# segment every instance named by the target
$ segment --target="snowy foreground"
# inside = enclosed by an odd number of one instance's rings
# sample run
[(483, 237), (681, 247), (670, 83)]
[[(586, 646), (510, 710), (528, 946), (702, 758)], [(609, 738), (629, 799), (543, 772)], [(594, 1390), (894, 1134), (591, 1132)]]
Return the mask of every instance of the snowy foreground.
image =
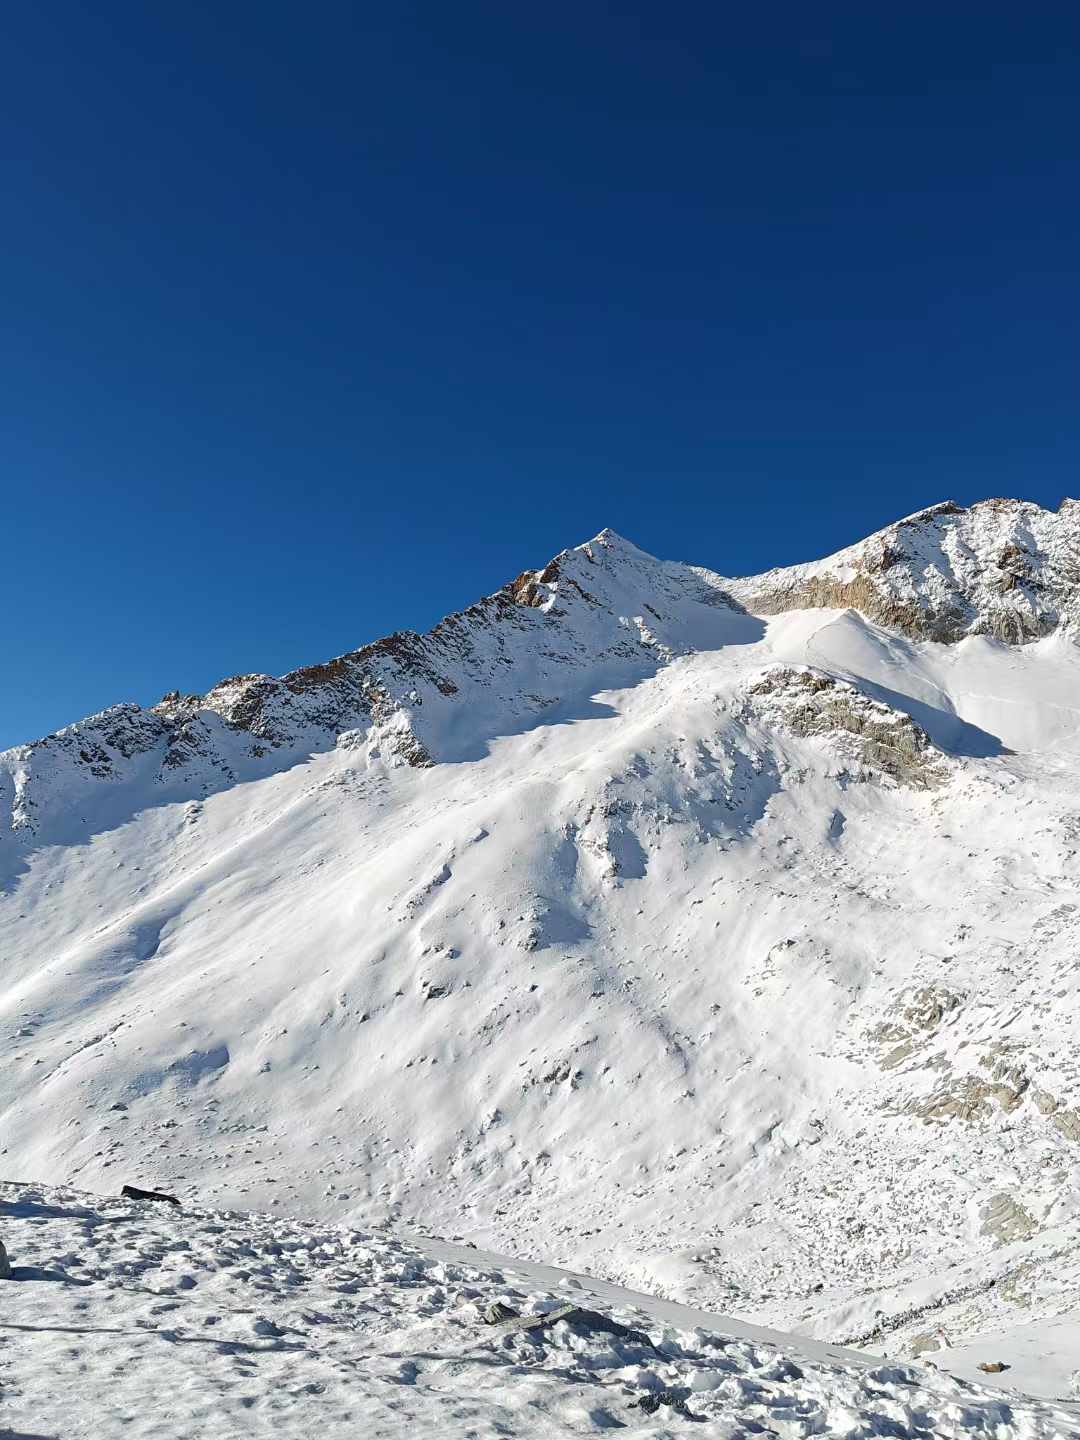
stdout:
[[(279, 1436), (566, 1436), (616, 1429), (655, 1440), (688, 1432), (721, 1437), (1020, 1437), (1080, 1437), (1080, 1410), (958, 1380), (927, 1365), (884, 1362), (799, 1337), (756, 1333), (735, 1322), (547, 1269), (431, 1241), (259, 1215), (198, 1210), (11, 1183), (0, 1185), (0, 1229), (10, 1254), (13, 1276), (1, 1285), (0, 1362), (3, 1390), (2, 1435), (15, 1440), (108, 1440), (112, 1437)], [(496, 1301), (524, 1317), (573, 1304), (579, 1310), (548, 1326), (526, 1329), (485, 1322), (485, 1313)]]

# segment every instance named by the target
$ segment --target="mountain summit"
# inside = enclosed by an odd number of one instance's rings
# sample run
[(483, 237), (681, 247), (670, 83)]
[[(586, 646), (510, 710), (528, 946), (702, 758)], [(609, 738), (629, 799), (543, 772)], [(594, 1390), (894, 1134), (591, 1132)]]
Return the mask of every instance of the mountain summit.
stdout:
[(127, 1179), (205, 1203), (357, 1222), (400, 1221), (836, 1342), (912, 1355), (984, 1334), (1060, 1357), (1060, 1394), (1072, 1381), (1059, 1316), (1080, 1306), (1080, 1077), (1074, 1052), (1080, 1005), (1078, 514), (1071, 500), (1055, 514), (1018, 500), (934, 506), (820, 562), (738, 579), (651, 557), (608, 530), (420, 634), (407, 631), (278, 678), (248, 674), (147, 708), (123, 704), (0, 757), (0, 916), (4, 1142), (9, 1174), (107, 1189)]

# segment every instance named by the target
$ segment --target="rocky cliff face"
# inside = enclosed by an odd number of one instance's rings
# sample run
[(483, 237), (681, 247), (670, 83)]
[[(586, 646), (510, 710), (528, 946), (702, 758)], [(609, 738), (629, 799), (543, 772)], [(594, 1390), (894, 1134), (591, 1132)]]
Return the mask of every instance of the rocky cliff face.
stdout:
[(909, 715), (868, 697), (854, 685), (806, 667), (775, 666), (754, 679), (746, 689), (748, 711), (774, 729), (785, 730), (799, 737), (822, 737), (837, 755), (851, 760), (851, 778), (880, 777), (918, 789), (934, 789), (948, 781), (947, 760)]
[(1062, 626), (1074, 632), (1080, 624), (1080, 503), (1067, 498), (1056, 513), (1017, 499), (988, 499), (965, 509), (949, 500), (912, 515), (821, 561), (776, 570), (727, 582), (730, 592), (751, 611), (763, 615), (809, 607), (854, 608), (875, 621), (914, 637), (950, 643), (971, 635), (987, 635), (1017, 645), (1042, 637)]

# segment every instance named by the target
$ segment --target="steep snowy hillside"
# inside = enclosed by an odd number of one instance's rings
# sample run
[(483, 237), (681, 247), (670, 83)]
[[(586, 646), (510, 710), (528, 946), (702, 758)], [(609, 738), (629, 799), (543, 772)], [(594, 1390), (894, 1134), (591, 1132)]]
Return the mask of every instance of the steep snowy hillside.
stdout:
[(3, 1281), (4, 1435), (78, 1440), (290, 1437), (488, 1436), (561, 1437), (618, 1429), (648, 1439), (696, 1431), (720, 1437), (917, 1436), (1051, 1440), (1080, 1435), (1080, 1412), (955, 1379), (926, 1366), (885, 1363), (778, 1334), (754, 1334), (736, 1323), (548, 1269), (445, 1245), (405, 1242), (380, 1228), (365, 1232), (264, 1216), (195, 1211), (53, 1189), (0, 1184), (0, 1223), (13, 1253), (12, 1279)]
[(403, 634), (278, 680), (250, 675), (146, 710), (122, 706), (0, 757), (0, 924), (4, 1174), (115, 1189), (123, 1179), (164, 1184), (199, 1202), (368, 1224), (386, 1217), (820, 1337), (904, 1355), (1051, 1322), (1080, 1307), (1080, 1073), (1078, 1055), (1080, 649), (1075, 642), (1078, 505), (1052, 515), (1019, 501), (938, 507), (820, 564), (741, 581), (653, 559), (608, 531), (422, 635)]

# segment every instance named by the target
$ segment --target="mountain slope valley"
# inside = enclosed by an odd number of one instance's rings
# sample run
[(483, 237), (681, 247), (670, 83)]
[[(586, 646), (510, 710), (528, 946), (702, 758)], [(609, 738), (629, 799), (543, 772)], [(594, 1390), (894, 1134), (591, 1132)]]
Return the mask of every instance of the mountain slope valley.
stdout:
[[(407, 631), (279, 678), (247, 674), (146, 708), (123, 704), (0, 756), (0, 1144), (5, 1187), (0, 1229), (16, 1266), (18, 1230), (44, 1270), (135, 1223), (122, 1183), (161, 1186), (185, 1207), (145, 1219), (161, 1258), (183, 1243), (235, 1253), (247, 1222), (269, 1243), (345, 1268), (351, 1243), (372, 1275), (402, 1270), (429, 1318), (378, 1322), (427, 1352), (464, 1303), (504, 1296), (515, 1262), (524, 1275), (507, 1304), (528, 1309), (562, 1282), (540, 1262), (608, 1281), (607, 1302), (662, 1328), (661, 1301), (693, 1307), (665, 1339), (670, 1374), (629, 1351), (610, 1365), (684, 1398), (649, 1418), (626, 1401), (561, 1399), (550, 1433), (587, 1433), (612, 1421), (658, 1435), (708, 1418), (718, 1434), (1080, 1435), (1080, 1428), (1080, 1155), (1080, 503), (934, 505), (825, 560), (738, 579), (651, 557), (608, 530), (419, 635)], [(703, 1357), (710, 1314), (786, 1333), (778, 1351), (728, 1353), (723, 1408)], [(818, 1370), (770, 1413), (745, 1408), (785, 1353)], [(899, 1392), (915, 1377), (962, 1388), (946, 1402), (878, 1410), (859, 1386)], [(506, 1340), (515, 1376), (526, 1345), (563, 1371), (596, 1351), (568, 1332), (553, 1351), (534, 1338)], [(503, 1433), (549, 1433), (492, 1408)], [(870, 1354), (870, 1379), (826, 1345)], [(276, 1316), (261, 1333), (271, 1349), (296, 1321)], [(995, 1406), (975, 1381), (1027, 1394)], [(474, 1414), (439, 1433), (489, 1434)], [(26, 1412), (21, 1429), (52, 1434), (47, 1415)], [(370, 1413), (371, 1434), (394, 1434), (393, 1420)], [(55, 1285), (68, 1306), (94, 1293)], [(70, 1231), (48, 1248), (45, 1221)]]

